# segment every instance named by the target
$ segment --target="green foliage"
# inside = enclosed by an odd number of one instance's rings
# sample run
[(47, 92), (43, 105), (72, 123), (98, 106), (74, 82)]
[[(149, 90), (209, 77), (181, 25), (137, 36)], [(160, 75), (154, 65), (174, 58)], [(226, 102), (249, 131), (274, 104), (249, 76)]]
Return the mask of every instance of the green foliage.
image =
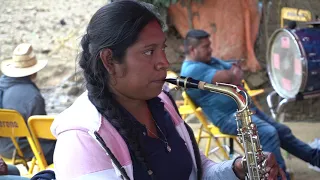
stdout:
[[(172, 4), (174, 4), (178, 2), (179, 0), (139, 0), (141, 1), (153, 4), (154, 5), (159, 8), (165, 8), (165, 9), (169, 7)], [(183, 6), (185, 6), (193, 2), (201, 3), (204, 1), (202, 0), (180, 0), (182, 7)]]
[(149, 3), (150, 3), (160, 8), (167, 8), (172, 4), (174, 4), (178, 2), (178, 0), (139, 0), (142, 1)]

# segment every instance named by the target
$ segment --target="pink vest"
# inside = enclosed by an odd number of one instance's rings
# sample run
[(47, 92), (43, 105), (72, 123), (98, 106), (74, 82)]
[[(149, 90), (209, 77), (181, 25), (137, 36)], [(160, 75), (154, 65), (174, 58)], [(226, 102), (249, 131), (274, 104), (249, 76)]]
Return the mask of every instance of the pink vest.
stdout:
[[(125, 170), (129, 177), (133, 180), (133, 167), (128, 148), (125, 142), (116, 130), (107, 120), (103, 120), (101, 115), (91, 103), (88, 98), (87, 91), (77, 99), (73, 105), (56, 117), (51, 127), (51, 131), (57, 139), (56, 149), (54, 155), (55, 172), (58, 180), (63, 179), (120, 179), (121, 175), (119, 170), (118, 170), (104, 150), (92, 135), (94, 131), (98, 132), (108, 147), (112, 152)], [(193, 180), (197, 179), (197, 169), (195, 157), (191, 139), (183, 121), (180, 117), (170, 99), (163, 91), (159, 96), (164, 104), (166, 110), (170, 115), (178, 133), (187, 144), (188, 149), (191, 155), (193, 163), (193, 169), (189, 179)], [(202, 155), (202, 166), (210, 166), (215, 164)]]

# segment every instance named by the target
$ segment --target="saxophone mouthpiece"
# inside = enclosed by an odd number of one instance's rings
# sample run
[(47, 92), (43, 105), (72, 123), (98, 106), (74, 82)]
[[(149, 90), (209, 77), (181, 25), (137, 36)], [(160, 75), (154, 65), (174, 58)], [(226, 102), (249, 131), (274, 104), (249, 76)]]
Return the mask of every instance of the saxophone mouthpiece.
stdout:
[(164, 82), (167, 82), (176, 86), (173, 88), (176, 90), (178, 90), (182, 87), (181, 86), (177, 86), (177, 80), (173, 78), (168, 78), (164, 80), (166, 81)]
[(198, 88), (199, 81), (197, 80), (195, 80), (189, 77), (185, 77), (181, 76), (176, 78), (169, 78), (164, 80), (167, 82), (173, 84), (180, 87), (187, 88)]
[(165, 79), (166, 82), (176, 85), (177, 80), (173, 78), (172, 78)]

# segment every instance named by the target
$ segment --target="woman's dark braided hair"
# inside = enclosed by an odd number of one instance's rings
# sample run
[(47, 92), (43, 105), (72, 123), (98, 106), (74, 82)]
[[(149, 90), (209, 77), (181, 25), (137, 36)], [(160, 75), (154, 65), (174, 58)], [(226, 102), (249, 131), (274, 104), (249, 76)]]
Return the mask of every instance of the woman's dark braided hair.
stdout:
[(124, 139), (129, 147), (133, 152), (134, 157), (148, 170), (149, 170), (143, 154), (141, 151), (141, 146), (138, 139), (138, 128), (133, 128), (126, 115), (122, 113), (119, 105), (114, 98), (109, 86), (109, 81), (110, 77), (102, 62), (100, 55), (100, 51), (105, 48), (109, 48), (112, 52), (112, 58), (115, 63), (123, 63), (127, 48), (135, 43), (141, 30), (151, 21), (156, 20), (162, 27), (162, 22), (152, 10), (152, 5), (130, 0), (122, 0), (113, 2), (102, 7), (92, 17), (87, 28), (87, 34), (84, 35), (81, 41), (81, 45), (83, 50), (80, 56), (79, 64), (83, 71), (86, 82), (86, 87), (88, 91), (88, 95), (89, 99), (96, 108), (117, 130)]

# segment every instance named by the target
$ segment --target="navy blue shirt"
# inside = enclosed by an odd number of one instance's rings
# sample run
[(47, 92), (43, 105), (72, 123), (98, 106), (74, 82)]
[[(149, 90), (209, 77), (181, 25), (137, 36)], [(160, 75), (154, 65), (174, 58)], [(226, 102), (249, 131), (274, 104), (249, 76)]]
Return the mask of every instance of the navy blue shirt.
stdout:
[[(189, 179), (192, 170), (193, 164), (191, 156), (184, 141), (180, 136), (177, 131), (171, 119), (170, 115), (164, 108), (164, 104), (162, 103), (160, 98), (157, 97), (147, 101), (150, 110), (154, 119), (159, 127), (160, 127), (161, 131), (157, 130), (158, 137), (159, 137), (163, 140), (165, 140), (161, 132), (162, 131), (166, 137), (168, 143), (171, 148), (171, 152), (167, 151), (165, 143), (157, 138), (153, 138), (148, 136), (148, 132), (145, 126), (139, 123), (135, 123), (140, 133), (138, 137), (142, 147), (142, 151), (149, 168), (153, 171), (154, 176), (156, 180), (185, 180)], [(151, 179), (146, 170), (139, 161), (135, 158), (133, 153), (130, 147), (129, 149), (133, 163), (133, 171), (134, 179), (141, 179), (146, 180)], [(128, 113), (131, 120), (138, 122), (133, 116)]]

